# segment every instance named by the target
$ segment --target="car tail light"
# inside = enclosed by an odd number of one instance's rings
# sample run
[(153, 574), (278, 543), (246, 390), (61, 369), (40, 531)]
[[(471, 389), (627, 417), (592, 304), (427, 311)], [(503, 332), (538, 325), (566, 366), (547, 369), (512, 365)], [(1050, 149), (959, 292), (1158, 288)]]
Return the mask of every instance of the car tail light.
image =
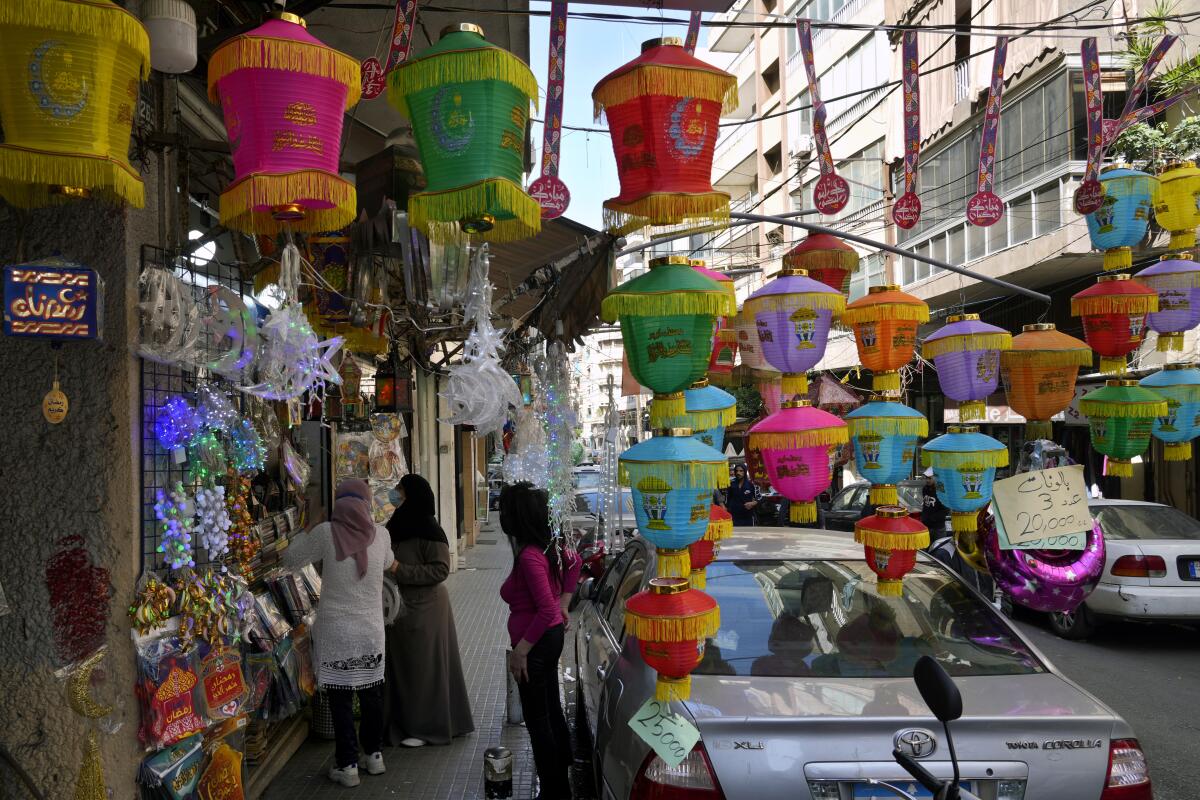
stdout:
[(648, 756), (636, 778), (630, 796), (630, 800), (724, 800), (725, 796), (719, 787), (703, 744), (698, 744), (676, 767), (669, 766), (653, 752)]
[(1128, 555), (1118, 558), (1111, 568), (1112, 576), (1133, 577), (1160, 578), (1166, 576), (1166, 565), (1163, 557), (1152, 555), (1148, 556), (1134, 555)]
[(1153, 800), (1151, 781), (1145, 756), (1136, 739), (1120, 739), (1111, 741), (1110, 747), (1109, 764), (1105, 787), (1100, 800)]

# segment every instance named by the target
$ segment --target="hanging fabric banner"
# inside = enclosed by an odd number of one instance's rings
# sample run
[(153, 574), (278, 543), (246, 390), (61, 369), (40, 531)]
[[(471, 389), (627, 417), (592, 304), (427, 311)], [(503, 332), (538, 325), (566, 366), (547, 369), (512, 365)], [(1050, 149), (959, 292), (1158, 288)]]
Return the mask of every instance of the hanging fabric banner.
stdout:
[(566, 186), (558, 177), (561, 142), (562, 118), (564, 102), (567, 8), (567, 0), (553, 0), (551, 7), (548, 55), (549, 59), (546, 98), (541, 176), (530, 184), (529, 194), (541, 207), (541, 219), (552, 219), (561, 216), (569, 205), (570, 193)]
[(905, 229), (912, 229), (920, 219), (921, 205), (917, 192), (917, 170), (921, 140), (920, 123), (919, 59), (916, 30), (910, 30), (903, 33), (902, 48), (902, 62), (904, 121), (904, 191), (893, 207), (893, 219), (898, 226)]
[(395, 21), (393, 26), (390, 50), (386, 67), (385, 74), (389, 73), (397, 66), (405, 62), (410, 54), (417, 15), (418, 4), (416, 0), (397, 0)]
[(845, 179), (837, 175), (835, 169), (825, 127), (827, 112), (824, 104), (821, 100), (813, 55), (811, 24), (810, 19), (797, 19), (798, 37), (807, 76), (813, 115), (813, 136), (818, 155), (821, 176), (818, 180), (813, 193), (814, 206), (823, 214), (830, 215), (836, 214), (845, 208), (849, 200), (849, 186)]
[[(1103, 144), (1106, 148), (1127, 128), (1147, 120), (1165, 111), (1176, 104), (1200, 92), (1200, 85), (1185, 90), (1173, 96), (1134, 110), (1130, 116), (1128, 125), (1118, 127), (1119, 121), (1115, 120), (1104, 120), (1105, 139)], [(1115, 131), (1116, 136), (1112, 135)]]
[(1110, 126), (1111, 121), (1104, 121), (1109, 125), (1109, 129), (1105, 131), (1105, 141), (1114, 141), (1122, 132), (1133, 124), (1137, 113), (1137, 106), (1146, 90), (1151, 76), (1177, 38), (1173, 35), (1165, 35), (1156, 45), (1139, 72), (1127, 97), (1125, 105), (1114, 127)]
[(685, 51), (689, 54), (693, 54), (698, 44), (698, 38), (701, 22), (701, 11), (691, 11), (689, 19), (689, 23), (686, 37), (684, 45)]
[(1098, 178), (1104, 147), (1102, 82), (1098, 54), (1097, 38), (1091, 37), (1083, 40), (1081, 44), (1081, 58), (1083, 66), (1088, 143), (1087, 150), (1087, 159), (1084, 177), (1074, 196), (1075, 210), (1083, 216), (1101, 208), (1104, 192)]
[(1008, 41), (1008, 37), (1001, 36), (996, 38), (991, 79), (983, 127), (978, 168), (977, 193), (967, 202), (967, 219), (973, 225), (984, 227), (992, 225), (1004, 215), (1005, 203), (993, 192), (996, 166), (996, 145), (999, 129)]

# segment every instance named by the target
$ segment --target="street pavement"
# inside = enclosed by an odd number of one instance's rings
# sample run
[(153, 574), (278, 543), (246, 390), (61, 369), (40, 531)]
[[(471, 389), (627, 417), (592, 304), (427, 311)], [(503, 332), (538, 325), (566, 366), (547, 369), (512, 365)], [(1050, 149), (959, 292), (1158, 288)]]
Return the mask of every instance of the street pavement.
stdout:
[(1180, 626), (1145, 626), (1117, 622), (1099, 629), (1089, 641), (1068, 641), (1055, 636), (1040, 619), (1024, 614), (1017, 624), (1056, 667), (1120, 714), (1133, 728), (1149, 760), (1155, 800), (1196, 800), (1200, 795), (1200, 631)]

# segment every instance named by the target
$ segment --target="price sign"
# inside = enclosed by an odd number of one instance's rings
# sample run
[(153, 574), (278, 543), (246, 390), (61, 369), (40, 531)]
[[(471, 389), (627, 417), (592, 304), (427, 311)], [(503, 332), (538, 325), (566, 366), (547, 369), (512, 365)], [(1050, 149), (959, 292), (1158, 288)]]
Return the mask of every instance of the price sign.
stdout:
[[(1084, 537), (1080, 535), (1077, 547), (1069, 547), (1068, 537), (1073, 534), (1086, 534), (1093, 525), (1083, 473), (1083, 466), (1077, 465), (1024, 473), (994, 483), (994, 504), (1009, 543), (1016, 549), (1038, 549), (1052, 547), (1063, 549), (1079, 549), (1083, 547)], [(1046, 545), (1045, 540), (1062, 540), (1059, 545)]]
[(672, 767), (680, 764), (700, 739), (699, 731), (681, 715), (671, 713), (667, 703), (651, 699), (644, 704), (634, 715), (629, 724), (636, 734), (645, 741), (666, 764)]
[(1010, 542), (1003, 524), (1002, 518), (998, 515), (994, 515), (993, 519), (995, 524), (999, 546), (1001, 550), (1082, 550), (1086, 548), (1087, 542), (1087, 533), (1076, 533), (1054, 536), (1044, 539), (1034, 540), (1017, 545)]

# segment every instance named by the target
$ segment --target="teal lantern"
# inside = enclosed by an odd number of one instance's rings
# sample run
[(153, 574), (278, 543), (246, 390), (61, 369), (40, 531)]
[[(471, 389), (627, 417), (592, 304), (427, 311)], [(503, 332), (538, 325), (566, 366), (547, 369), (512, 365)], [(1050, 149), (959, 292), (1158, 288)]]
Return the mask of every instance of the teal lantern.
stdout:
[(847, 414), (844, 418), (848, 429), (858, 471), (871, 485), (869, 500), (873, 506), (893, 506), (898, 504), (896, 483), (910, 477), (918, 439), (928, 435), (928, 420), (919, 412), (898, 402), (885, 400), (865, 404)]
[(991, 501), (996, 468), (1008, 465), (1008, 450), (1002, 442), (981, 433), (977, 425), (948, 426), (947, 433), (928, 442), (922, 450), (922, 465), (933, 468), (938, 498), (952, 513), (952, 526), (960, 550), (972, 552), (974, 541), (965, 547), (961, 535), (973, 537), (977, 529), (977, 513)]
[(1092, 245), (1104, 251), (1104, 269), (1108, 271), (1132, 267), (1131, 248), (1141, 242), (1147, 233), (1154, 198), (1158, 191), (1158, 179), (1147, 173), (1127, 167), (1114, 165), (1104, 169), (1100, 179), (1105, 194), (1100, 208), (1085, 217)]
[(708, 379), (704, 378), (693, 384), (685, 393), (685, 406), (688, 425), (693, 431), (693, 436), (703, 443), (722, 452), (726, 427), (736, 421), (737, 411), (736, 407), (737, 401), (733, 395), (717, 387), (709, 385)]
[(1153, 425), (1152, 435), (1165, 443), (1165, 461), (1187, 461), (1193, 456), (1191, 440), (1200, 435), (1200, 370), (1191, 364), (1170, 364), (1161, 371), (1144, 378), (1139, 382), (1140, 386), (1150, 389), (1165, 398), (1167, 403), (1167, 415), (1156, 419)]

